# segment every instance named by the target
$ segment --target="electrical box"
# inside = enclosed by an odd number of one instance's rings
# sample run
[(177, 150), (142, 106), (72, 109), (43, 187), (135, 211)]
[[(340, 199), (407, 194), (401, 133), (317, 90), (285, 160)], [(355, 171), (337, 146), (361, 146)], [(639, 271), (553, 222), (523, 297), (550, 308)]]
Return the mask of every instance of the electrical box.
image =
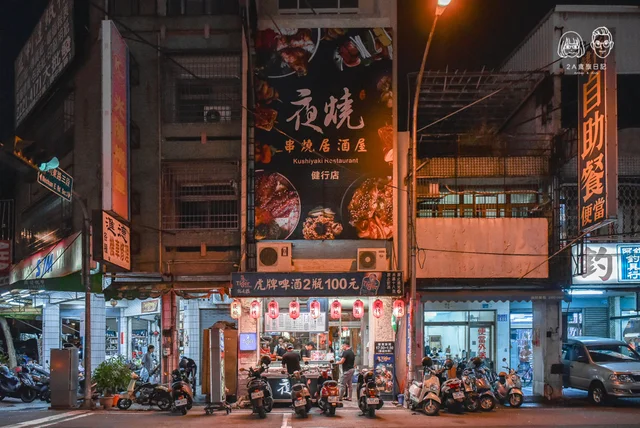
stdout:
[(51, 409), (65, 409), (77, 407), (78, 391), (79, 355), (77, 348), (67, 348), (63, 349), (51, 349), (50, 371)]
[(210, 328), (210, 357), (209, 361), (210, 365), (210, 374), (209, 378), (210, 386), (209, 390), (211, 395), (211, 403), (221, 403), (226, 401), (225, 368), (224, 360), (225, 358), (225, 349), (224, 330), (217, 328)]

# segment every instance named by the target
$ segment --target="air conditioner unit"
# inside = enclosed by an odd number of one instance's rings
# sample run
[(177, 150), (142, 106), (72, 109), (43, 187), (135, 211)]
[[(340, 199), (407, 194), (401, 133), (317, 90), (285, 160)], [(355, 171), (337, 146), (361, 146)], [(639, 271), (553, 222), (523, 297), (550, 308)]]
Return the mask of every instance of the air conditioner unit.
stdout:
[(204, 116), (204, 123), (214, 123), (224, 121), (231, 121), (231, 106), (204, 106), (203, 112)]
[(258, 272), (290, 272), (292, 269), (292, 243), (285, 243), (261, 242), (257, 244), (257, 268)]
[(388, 271), (389, 262), (387, 258), (387, 254), (386, 249), (382, 248), (358, 248), (357, 267), (357, 271)]

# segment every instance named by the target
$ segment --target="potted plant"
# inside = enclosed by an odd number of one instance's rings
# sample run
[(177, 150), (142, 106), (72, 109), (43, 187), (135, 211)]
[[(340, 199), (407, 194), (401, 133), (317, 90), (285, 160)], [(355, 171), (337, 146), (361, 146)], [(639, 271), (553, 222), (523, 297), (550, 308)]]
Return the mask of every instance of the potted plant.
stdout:
[(126, 389), (128, 383), (130, 378), (131, 372), (125, 360), (122, 356), (118, 356), (103, 361), (94, 371), (92, 379), (96, 384), (97, 390), (103, 394), (100, 401), (103, 408), (108, 409), (112, 407), (114, 399), (113, 394)]

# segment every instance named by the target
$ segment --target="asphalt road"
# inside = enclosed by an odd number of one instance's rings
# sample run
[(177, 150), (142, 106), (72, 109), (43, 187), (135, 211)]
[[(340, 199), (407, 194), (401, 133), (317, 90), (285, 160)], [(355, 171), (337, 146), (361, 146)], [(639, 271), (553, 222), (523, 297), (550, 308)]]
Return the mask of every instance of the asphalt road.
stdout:
[(241, 427), (254, 426), (262, 428), (322, 428), (326, 427), (347, 428), (378, 427), (415, 427), (419, 426), (440, 427), (520, 427), (566, 426), (585, 427), (640, 426), (640, 410), (636, 407), (572, 407), (568, 408), (531, 406), (519, 409), (499, 408), (489, 413), (453, 415), (442, 412), (438, 417), (428, 417), (422, 414), (398, 408), (389, 408), (380, 410), (374, 420), (360, 415), (356, 409), (341, 409), (335, 417), (329, 417), (319, 414), (316, 407), (307, 419), (301, 419), (292, 414), (290, 409), (284, 408), (276, 409), (263, 420), (259, 420), (256, 416), (245, 410), (237, 410), (228, 415), (217, 413), (211, 416), (206, 416), (202, 407), (195, 407), (185, 416), (157, 411), (95, 411), (91, 412), (82, 410), (68, 411), (51, 411), (39, 409), (29, 410), (10, 410), (6, 408), (0, 411), (0, 426), (9, 426), (19, 428), (58, 427), (81, 428), (96, 428), (120, 426), (151, 427), (208, 427), (221, 423), (225, 427)]

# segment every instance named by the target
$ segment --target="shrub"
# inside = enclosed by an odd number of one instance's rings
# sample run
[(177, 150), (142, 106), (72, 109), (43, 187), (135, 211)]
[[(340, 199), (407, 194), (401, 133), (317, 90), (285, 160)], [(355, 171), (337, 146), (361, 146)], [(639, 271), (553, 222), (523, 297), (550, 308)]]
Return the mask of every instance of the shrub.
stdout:
[(104, 361), (95, 369), (91, 380), (96, 383), (97, 389), (106, 396), (125, 390), (130, 379), (131, 372), (123, 356), (119, 356)]

